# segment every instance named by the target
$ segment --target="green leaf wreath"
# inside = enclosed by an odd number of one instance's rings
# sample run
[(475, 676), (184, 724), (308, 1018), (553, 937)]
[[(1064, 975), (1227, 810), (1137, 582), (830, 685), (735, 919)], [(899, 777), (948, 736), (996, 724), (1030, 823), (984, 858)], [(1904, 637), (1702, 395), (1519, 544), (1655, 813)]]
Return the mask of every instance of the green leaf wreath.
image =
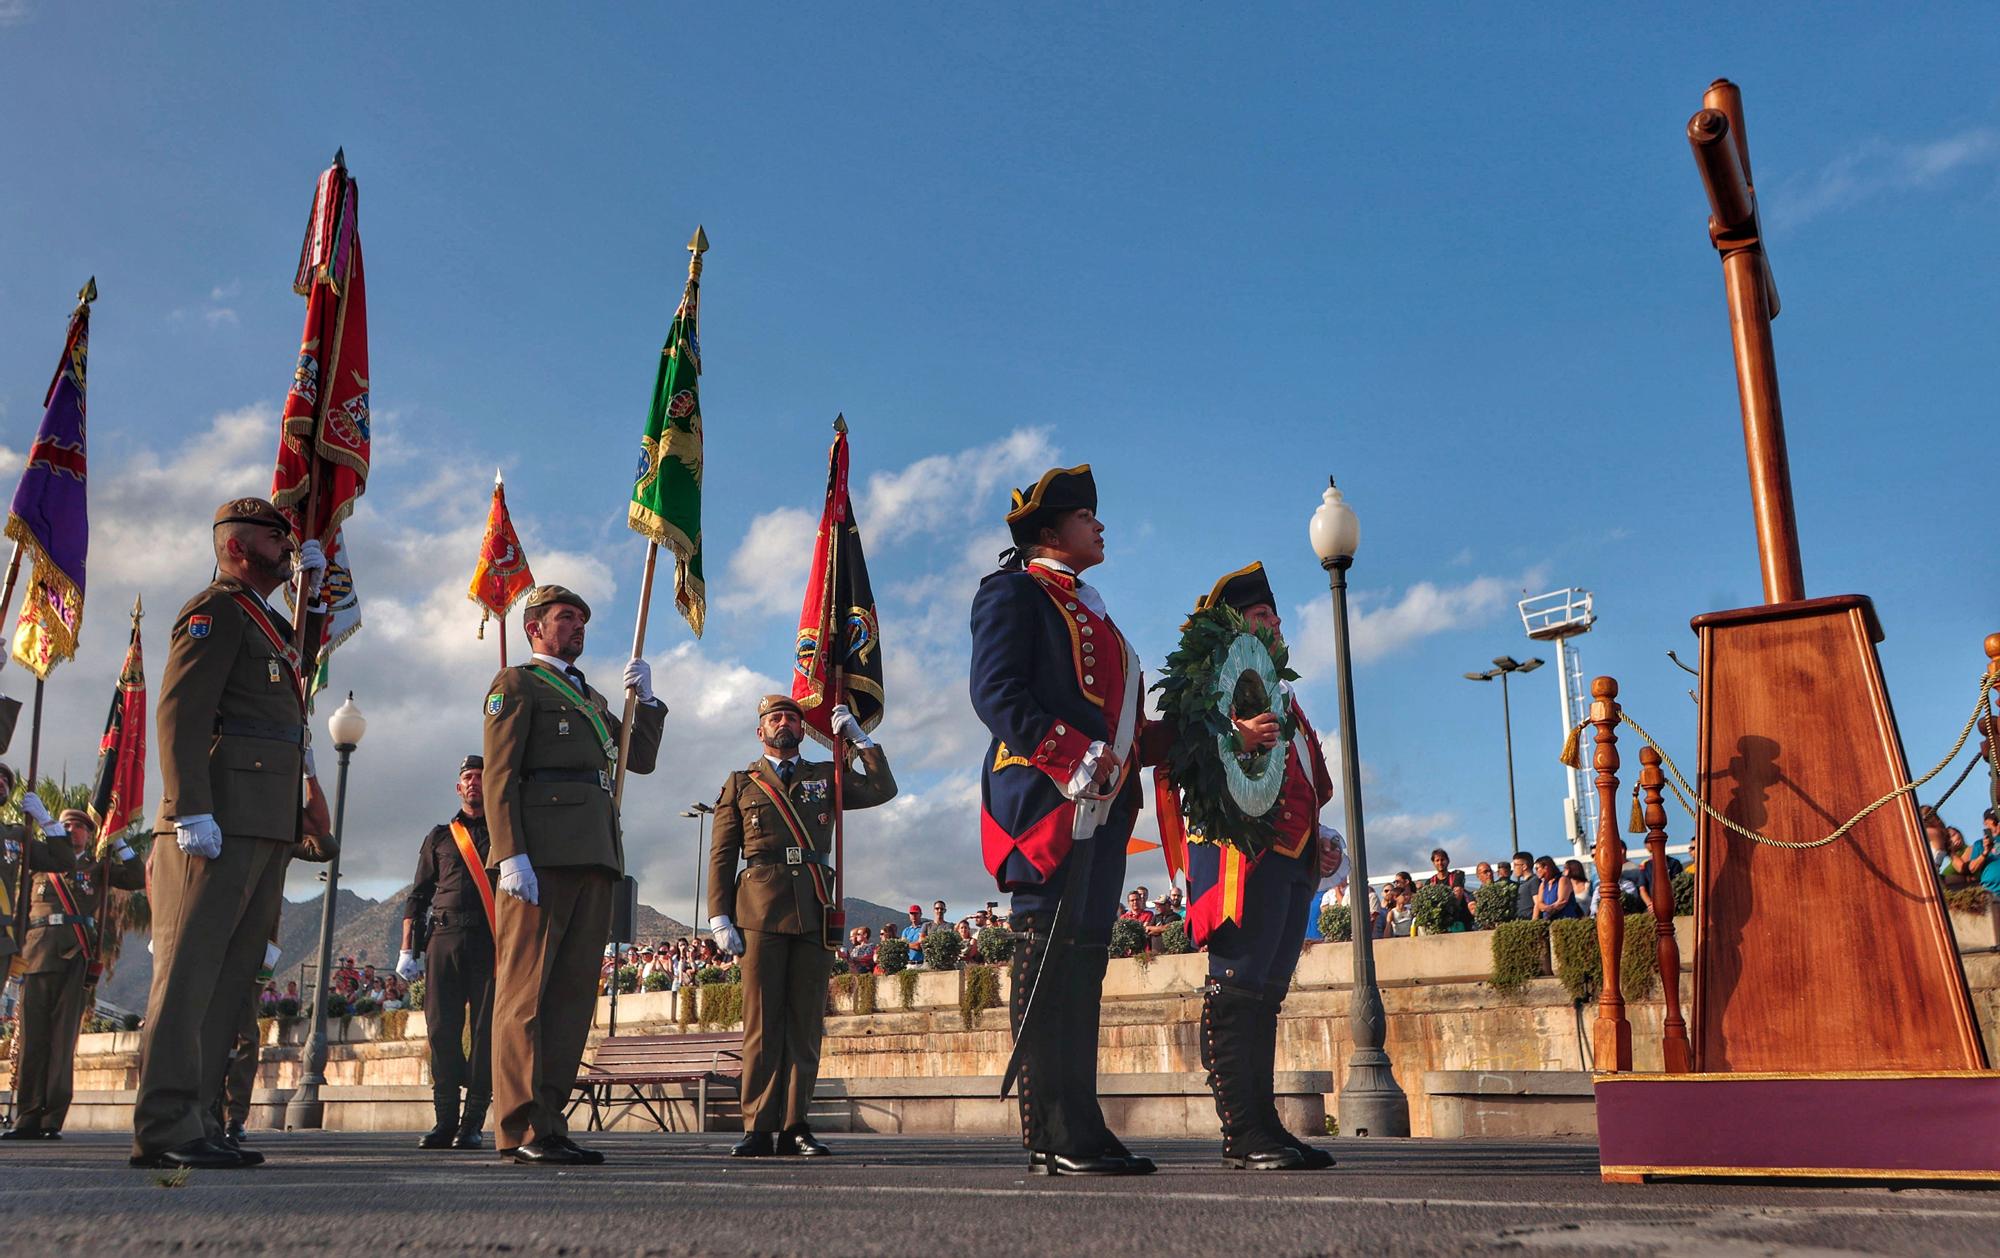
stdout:
[[(1179, 645), (1167, 659), (1162, 679), (1152, 688), (1160, 693), (1163, 719), (1171, 723), (1175, 736), (1169, 760), (1190, 838), (1229, 845), (1252, 855), (1271, 847), (1277, 833), (1270, 815), (1247, 815), (1228, 790), (1222, 742), (1235, 746), (1234, 724), (1219, 709), (1223, 685), (1231, 688), (1229, 712), (1246, 716), (1269, 710), (1273, 698), (1252, 672), (1233, 679), (1221, 676), (1221, 667), (1237, 637), (1248, 634), (1259, 640), (1270, 654), (1280, 681), (1294, 681), (1298, 675), (1288, 668), (1288, 649), (1270, 629), (1252, 628), (1236, 609), (1220, 604), (1193, 614), (1185, 624)], [(1298, 718), (1287, 703), (1277, 743), (1271, 749), (1241, 759), (1247, 771), (1260, 774), (1271, 756), (1286, 756)]]

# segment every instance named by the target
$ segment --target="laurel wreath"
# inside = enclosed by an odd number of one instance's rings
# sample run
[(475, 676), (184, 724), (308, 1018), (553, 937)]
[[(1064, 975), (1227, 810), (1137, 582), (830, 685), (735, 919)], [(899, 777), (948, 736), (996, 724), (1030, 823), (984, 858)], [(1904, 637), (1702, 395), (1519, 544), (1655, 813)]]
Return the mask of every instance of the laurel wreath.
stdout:
[[(1274, 689), (1276, 683), (1298, 679), (1288, 667), (1288, 648), (1269, 629), (1253, 629), (1236, 609), (1218, 605), (1191, 615), (1155, 689), (1160, 693), (1162, 716), (1176, 732), (1169, 762), (1190, 837), (1256, 854), (1271, 846), (1276, 837), (1272, 803), (1253, 814), (1238, 801), (1245, 779), (1253, 784), (1275, 772), (1281, 779), (1289, 746), (1298, 724), (1288, 696)], [(1232, 719), (1267, 711), (1280, 711), (1280, 737), (1273, 747), (1250, 756), (1241, 753)], [(1268, 682), (1255, 671), (1238, 665), (1267, 652), (1272, 668)], [(1244, 639), (1259, 645), (1262, 651), (1245, 649)]]

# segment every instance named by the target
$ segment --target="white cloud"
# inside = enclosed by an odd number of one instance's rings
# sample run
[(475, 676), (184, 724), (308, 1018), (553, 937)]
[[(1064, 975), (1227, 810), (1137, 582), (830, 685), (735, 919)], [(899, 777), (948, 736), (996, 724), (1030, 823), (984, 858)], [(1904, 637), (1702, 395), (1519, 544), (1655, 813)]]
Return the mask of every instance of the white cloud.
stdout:
[(987, 518), (1001, 491), (1030, 483), (1055, 461), (1055, 451), (1046, 428), (1019, 429), (988, 445), (951, 454), (924, 457), (897, 472), (879, 472), (870, 476), (856, 513), (867, 538), (882, 538), (887, 545), (944, 526), (963, 526), (975, 518)]
[[(1356, 664), (1368, 664), (1438, 633), (1489, 623), (1504, 611), (1510, 611), (1521, 587), (1538, 585), (1541, 570), (1534, 569), (1516, 578), (1481, 576), (1462, 583), (1441, 585), (1428, 581), (1418, 581), (1393, 600), (1382, 591), (1351, 591), (1349, 610), (1352, 655)], [(1296, 607), (1287, 637), (1293, 652), (1293, 668), (1308, 677), (1329, 675), (1334, 661), (1332, 604), (1329, 599), (1316, 599)]]
[(1784, 180), (1759, 199), (1765, 202), (1768, 218), (1785, 225), (1798, 225), (1816, 217), (1879, 196), (1938, 188), (1960, 172), (2000, 164), (2000, 128), (1976, 126), (1930, 140), (1897, 144), (1877, 137), (1861, 142), (1811, 175)]
[(30, 0), (0, 0), (0, 27), (23, 24), (33, 17), (33, 7)]
[(781, 507), (757, 516), (729, 561), (729, 591), (716, 601), (720, 610), (797, 615), (816, 535), (819, 517), (801, 508)]

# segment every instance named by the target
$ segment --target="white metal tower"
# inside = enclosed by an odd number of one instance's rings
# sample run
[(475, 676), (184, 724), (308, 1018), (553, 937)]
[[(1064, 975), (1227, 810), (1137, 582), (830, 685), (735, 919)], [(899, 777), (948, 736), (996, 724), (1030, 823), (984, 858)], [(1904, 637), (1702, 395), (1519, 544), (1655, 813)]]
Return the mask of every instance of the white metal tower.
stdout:
[[(1528, 638), (1552, 643), (1555, 649), (1564, 736), (1585, 719), (1590, 700), (1588, 683), (1584, 680), (1573, 639), (1591, 629), (1595, 619), (1591, 592), (1578, 588), (1568, 588), (1521, 600), (1518, 606)], [(1574, 857), (1587, 857), (1598, 829), (1595, 793), (1586, 777), (1587, 768), (1564, 768), (1568, 791), (1564, 804), (1564, 828), (1570, 839)]]

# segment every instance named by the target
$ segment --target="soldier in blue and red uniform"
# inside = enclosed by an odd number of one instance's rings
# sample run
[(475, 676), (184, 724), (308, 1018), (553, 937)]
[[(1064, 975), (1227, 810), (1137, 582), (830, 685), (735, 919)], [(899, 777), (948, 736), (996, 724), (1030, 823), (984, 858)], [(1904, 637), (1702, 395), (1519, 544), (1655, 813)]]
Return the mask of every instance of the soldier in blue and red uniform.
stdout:
[[(1189, 929), (1192, 940), (1207, 947), (1209, 966), (1201, 1024), (1201, 1052), (1221, 1121), (1226, 1165), (1254, 1169), (1320, 1169), (1334, 1165), (1331, 1156), (1298, 1140), (1285, 1129), (1276, 1112), (1273, 1082), (1277, 1020), (1302, 948), (1318, 884), (1344, 861), (1344, 842), (1336, 831), (1317, 822), (1320, 810), (1333, 798), (1333, 785), (1317, 735), (1293, 696), (1297, 730), (1288, 749), (1285, 779), (1271, 815), (1277, 831), (1273, 846), (1255, 856), (1191, 837), (1188, 849)], [(1223, 577), (1195, 606), (1197, 612), (1219, 604), (1236, 608), (1251, 626), (1282, 634), (1275, 598), (1260, 562)], [(1273, 747), (1279, 734), (1279, 720), (1268, 712), (1236, 724), (1245, 755)]]
[[(1103, 525), (1096, 519), (1097, 493), (1090, 467), (1047, 471), (1033, 487), (1015, 492), (1006, 518), (1014, 545), (1001, 559), (1002, 569), (983, 579), (972, 608), (970, 690), (973, 707), (993, 736), (982, 767), (982, 845), (985, 862), (1001, 890), (1010, 892), (1017, 943), (1012, 959), (1012, 1024), (1023, 1057), (1018, 1087), (1025, 1143), (1035, 1173), (1115, 1175), (1150, 1173), (1153, 1162), (1131, 1154), (1105, 1124), (1095, 1093), (1099, 1008), (1112, 924), (1117, 918), (1128, 841), (1141, 803), (1135, 764), (1143, 712), (1138, 661), (1082, 573), (1103, 560)], [(1086, 834), (1077, 834), (1080, 810), (1104, 815)], [(1053, 930), (1065, 894), (1076, 898), (1062, 931)], [(1022, 1016), (1040, 975), (1031, 1018)]]

